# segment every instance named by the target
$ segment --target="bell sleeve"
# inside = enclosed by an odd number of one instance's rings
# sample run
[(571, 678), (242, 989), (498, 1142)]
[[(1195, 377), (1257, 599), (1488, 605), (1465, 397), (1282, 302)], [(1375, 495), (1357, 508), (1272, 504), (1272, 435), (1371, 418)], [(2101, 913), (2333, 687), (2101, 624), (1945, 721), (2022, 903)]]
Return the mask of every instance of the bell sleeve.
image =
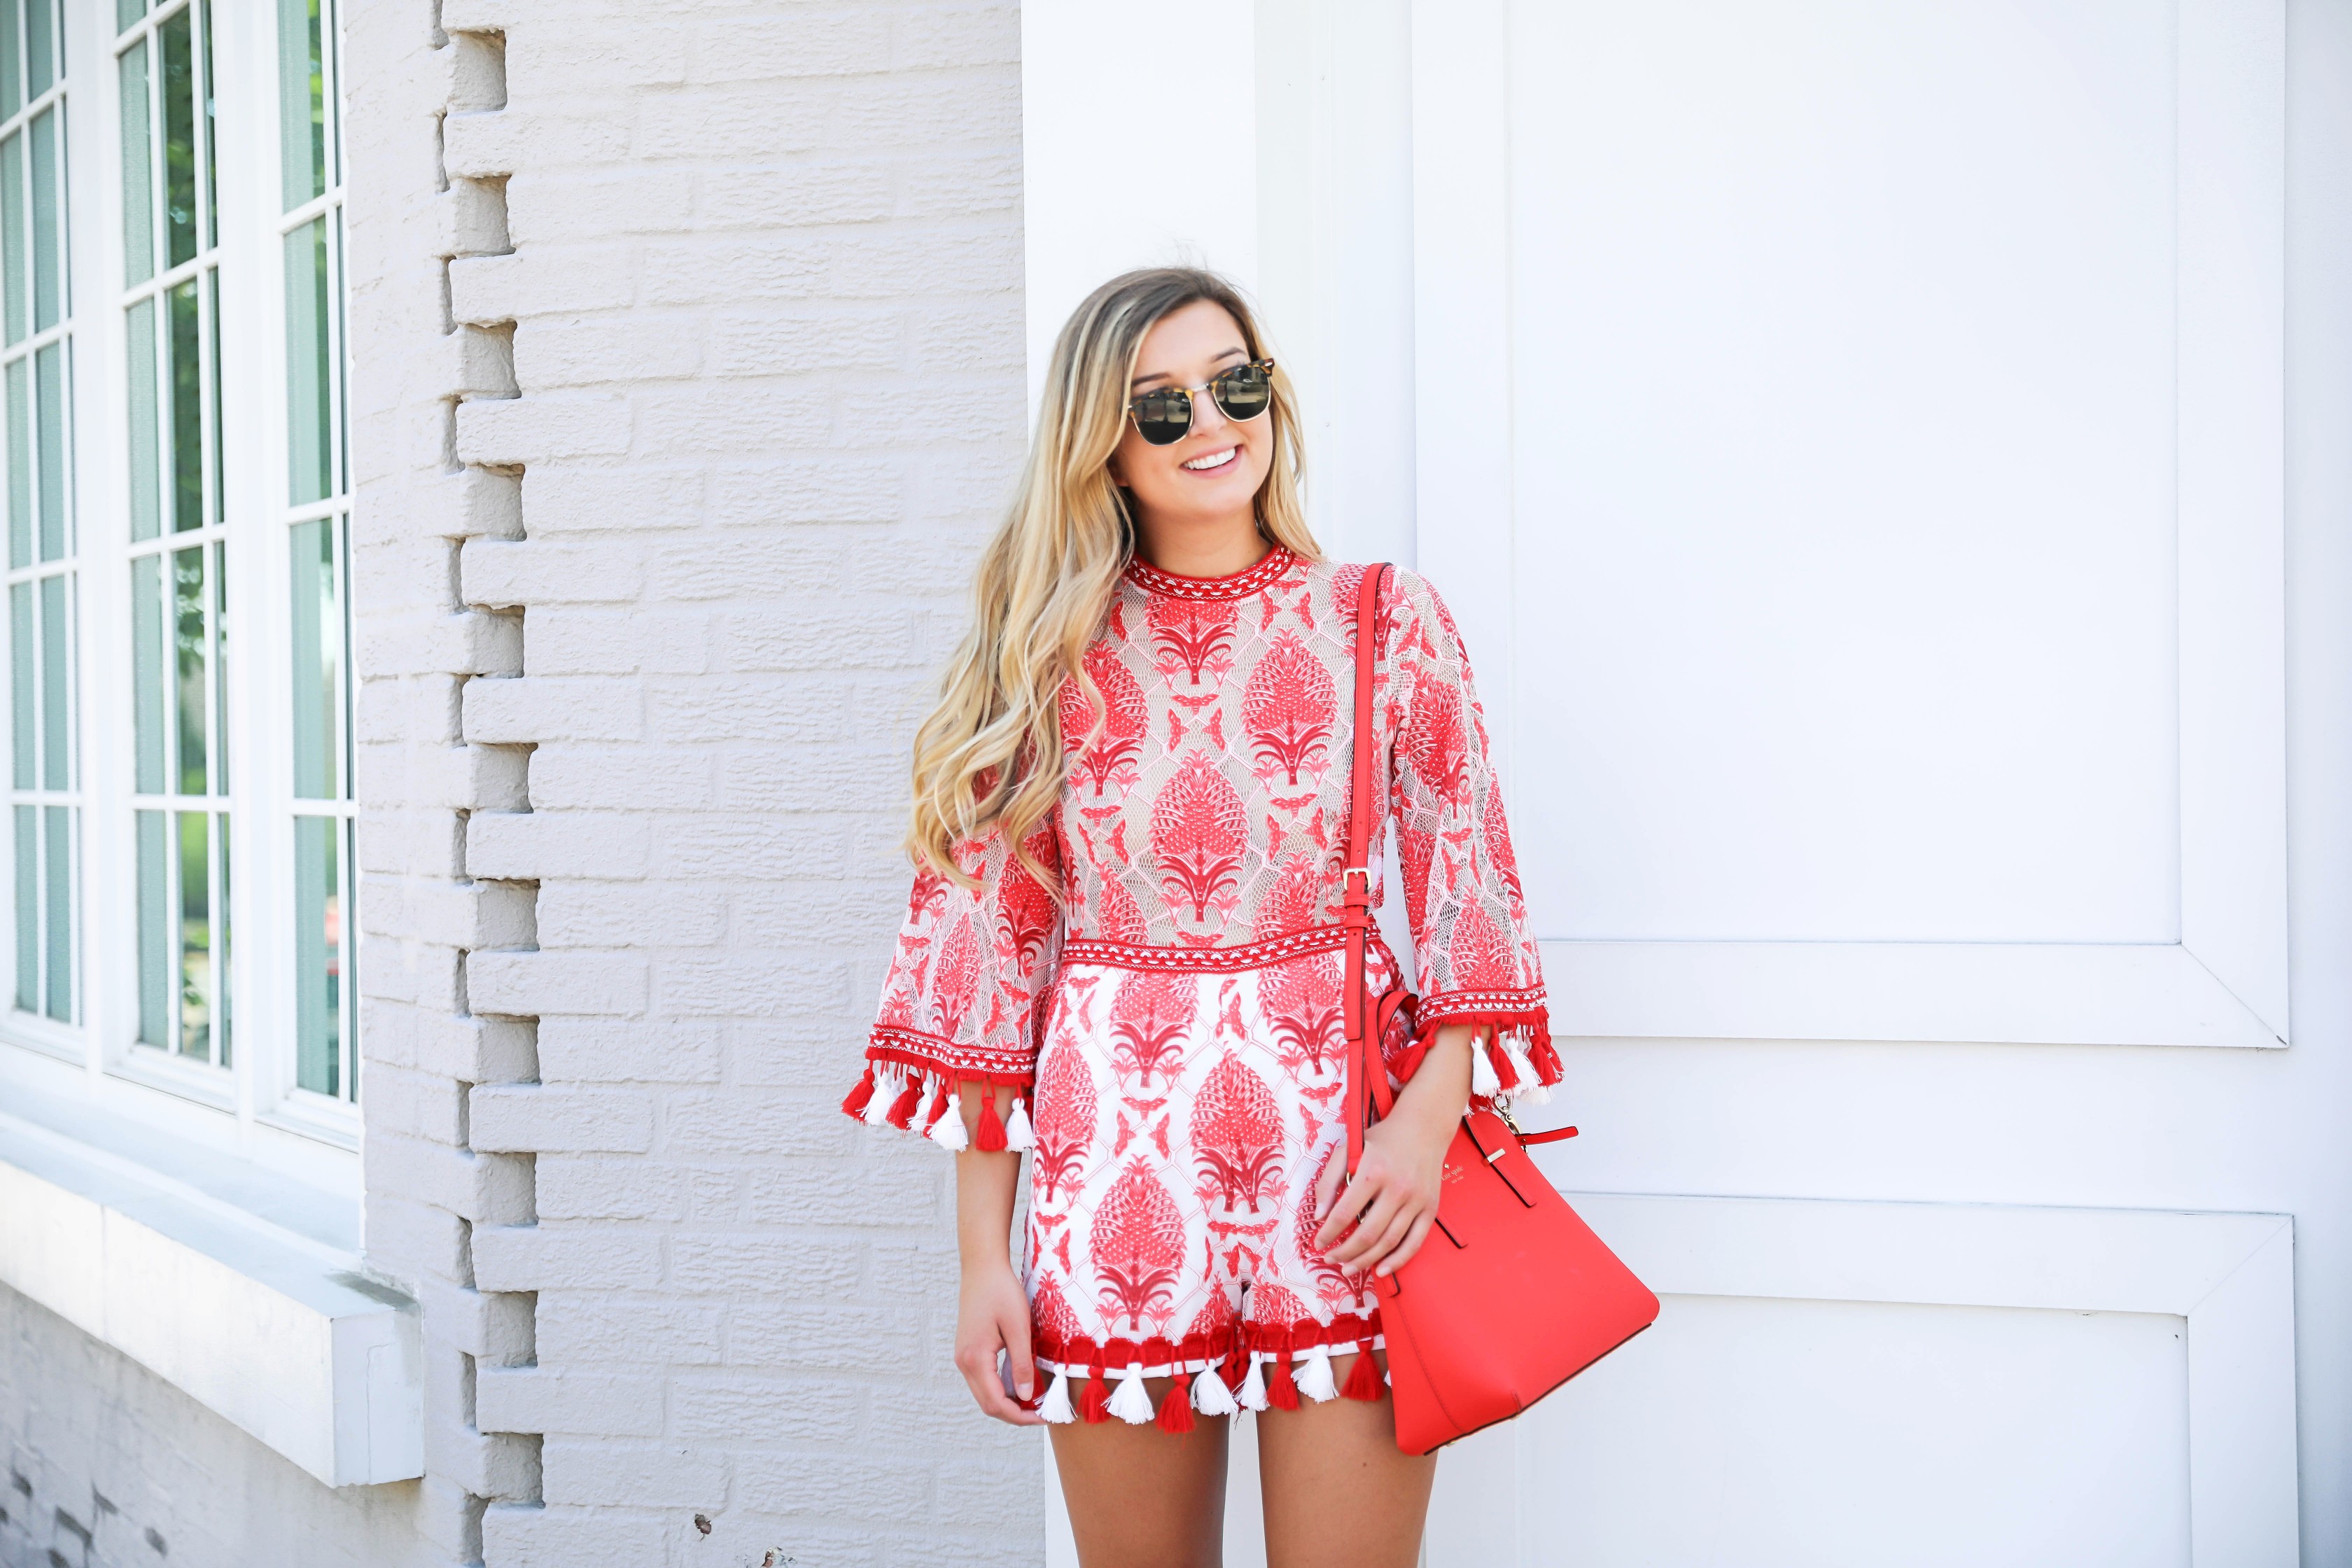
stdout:
[(1473, 1093), (1546, 1099), (1562, 1072), (1550, 1039), (1545, 988), (1483, 717), (1459, 631), (1434, 589), (1416, 574), (1398, 573), (1382, 650), (1391, 676), (1391, 810), (1419, 980), (1414, 1043), (1403, 1068), (1414, 1067), (1440, 1027), (1459, 1023), (1483, 1026), (1473, 1061)]
[[(1045, 994), (1057, 967), (1063, 923), (1059, 907), (1047, 889), (1019, 863), (1002, 830), (992, 830), (956, 847), (956, 864), (979, 881), (973, 889), (926, 868), (918, 869), (866, 1055), (866, 1073), (843, 1103), (843, 1111), (869, 1124), (917, 1131), (954, 1151), (966, 1146), (959, 1085), (1012, 1086), (1015, 1091), (1010, 1120), (999, 1122), (993, 1092), (984, 1094), (976, 1145), (985, 1151), (1034, 1147), (1026, 1102), (1034, 1079)], [(1052, 875), (1059, 878), (1058, 837), (1049, 824), (1026, 840), (1030, 855)]]

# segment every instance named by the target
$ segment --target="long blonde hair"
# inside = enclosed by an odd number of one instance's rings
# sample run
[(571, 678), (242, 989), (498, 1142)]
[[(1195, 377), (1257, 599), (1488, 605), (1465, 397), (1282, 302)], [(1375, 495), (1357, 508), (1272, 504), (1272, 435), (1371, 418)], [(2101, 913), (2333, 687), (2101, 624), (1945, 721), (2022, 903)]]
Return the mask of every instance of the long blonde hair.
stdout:
[[(1076, 676), (1099, 727), (1107, 715), (1103, 700), (1082, 668), (1083, 652), (1099, 630), (1134, 548), (1135, 527), (1108, 464), (1122, 437), (1135, 361), (1147, 331), (1171, 311), (1201, 300), (1215, 301), (1239, 324), (1251, 359), (1265, 357), (1265, 343), (1252, 310), (1231, 282), (1204, 269), (1163, 268), (1125, 273), (1097, 289), (1073, 313), (1055, 342), (1036, 430), (1012, 508), (981, 559), (975, 580), (973, 619), (943, 675), (940, 699), (918, 731), (914, 752), (912, 820), (906, 845), (917, 863), (968, 886), (973, 881), (951, 856), (957, 843), (995, 826), (1005, 833), (1020, 863), (1058, 900), (1060, 879), (1044, 872), (1026, 843), (1054, 807), (1066, 767), (1060, 732), (1058, 695), (1066, 679)], [(1292, 385), (1278, 365), (1273, 375), (1272, 462), (1255, 500), (1257, 527), (1267, 539), (1309, 560), (1320, 559), (1300, 501), (1301, 430)]]

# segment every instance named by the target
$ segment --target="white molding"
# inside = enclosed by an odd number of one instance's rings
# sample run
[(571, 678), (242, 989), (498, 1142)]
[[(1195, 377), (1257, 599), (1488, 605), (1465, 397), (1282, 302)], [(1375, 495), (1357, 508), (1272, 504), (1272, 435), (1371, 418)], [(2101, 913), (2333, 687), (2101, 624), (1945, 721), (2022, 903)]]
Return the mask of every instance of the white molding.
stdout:
[(0, 1113), (0, 1281), (137, 1362), (331, 1487), (415, 1479), (423, 1473), (421, 1339), (415, 1304), (360, 1276), (356, 1256), (282, 1228), (161, 1174), (43, 1127)]
[[(2198, 1568), (2279, 1568), (2295, 1563), (2298, 1550), (2292, 1218), (2281, 1215), (1569, 1193), (1570, 1203), (1663, 1299), (1667, 1318), (1678, 1295), (2167, 1314), (2187, 1321), (2191, 1560)], [(1508, 1426), (1476, 1440), (1485, 1462), (1441, 1468), (1426, 1559), (1432, 1568), (1523, 1561), (1516, 1436)]]
[[(1559, 1036), (1980, 1041), (2279, 1047), (2289, 1041), (2285, 863), (2284, 544), (2284, 0), (2185, 0), (2179, 10), (2177, 159), (2180, 836), (2180, 943), (2168, 945), (1545, 942), (1554, 1032)], [(1415, 296), (1418, 371), (1418, 556), (1465, 624), (1486, 627), (1478, 656), (1496, 745), (1507, 771), (1517, 691), (1509, 374), (1509, 36), (1507, 0), (1414, 0)]]

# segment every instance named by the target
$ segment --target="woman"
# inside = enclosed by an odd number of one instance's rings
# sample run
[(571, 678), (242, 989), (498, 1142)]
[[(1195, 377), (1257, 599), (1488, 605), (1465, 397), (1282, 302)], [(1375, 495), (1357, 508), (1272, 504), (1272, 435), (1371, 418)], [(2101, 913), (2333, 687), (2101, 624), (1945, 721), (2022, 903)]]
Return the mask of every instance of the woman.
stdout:
[[(1396, 1447), (1372, 1276), (1407, 1264), (1436, 1216), (1444, 1150), (1469, 1096), (1556, 1083), (1540, 977), (1466, 659), (1451, 619), (1427, 583), (1396, 570), (1380, 605), (1376, 711), (1423, 998), (1382, 1047), (1399, 1098), (1343, 1184), (1340, 908), (1359, 568), (1323, 561), (1298, 501), (1299, 422), (1289, 387), (1237, 291), (1211, 273), (1161, 268), (1116, 278), (1082, 304), (1057, 339), (1037, 434), (1013, 508), (980, 563), (975, 619), (917, 742), (910, 847), (919, 871), (851, 1114), (923, 1132), (956, 1152), (962, 1282), (955, 1358), (982, 1411), (1012, 1424), (1048, 1423), (1082, 1562), (1121, 1568), (1218, 1561), (1229, 1415), (1256, 1411), (1270, 1562), (1370, 1568), (1414, 1562), (1435, 1463)], [(1034, 1150), (1022, 1269), (1007, 1250), (1021, 1150)], [(1396, 984), (1395, 960), (1375, 943), (1375, 985)]]

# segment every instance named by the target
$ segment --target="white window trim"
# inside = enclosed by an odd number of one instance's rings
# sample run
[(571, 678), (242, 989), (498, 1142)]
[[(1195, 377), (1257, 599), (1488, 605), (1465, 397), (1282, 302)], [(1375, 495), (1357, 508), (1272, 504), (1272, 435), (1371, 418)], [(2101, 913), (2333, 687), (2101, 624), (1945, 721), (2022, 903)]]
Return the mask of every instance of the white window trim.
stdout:
[[(224, 502), (229, 614), (229, 809), (236, 842), (228, 913), (232, 1066), (221, 1069), (138, 1045), (137, 870), (131, 834), (129, 486), (118, 55), (111, 0), (67, 0), (69, 300), (67, 325), (76, 342), (70, 422), (79, 599), (75, 628), (82, 826), (79, 923), (79, 1024), (69, 1026), (8, 1010), (1, 1025), (0, 1079), (57, 1088), (57, 1067), (78, 1068), (83, 1095), (210, 1145), (264, 1159), (333, 1190), (356, 1192), (362, 1122), (357, 1104), (296, 1088), (292, 752), (289, 541), (295, 517), (349, 511), (349, 500), (289, 507), (285, 308), (277, 9), (272, 0), (214, 0), (213, 45), (217, 144), (222, 407), (253, 412), (226, 434)], [(355, 866), (343, 864), (341, 889), (345, 931), (357, 931)], [(345, 803), (314, 802), (311, 814), (354, 815)], [(0, 930), (13, 924), (13, 901), (0, 914)], [(300, 209), (340, 205), (340, 194)]]

